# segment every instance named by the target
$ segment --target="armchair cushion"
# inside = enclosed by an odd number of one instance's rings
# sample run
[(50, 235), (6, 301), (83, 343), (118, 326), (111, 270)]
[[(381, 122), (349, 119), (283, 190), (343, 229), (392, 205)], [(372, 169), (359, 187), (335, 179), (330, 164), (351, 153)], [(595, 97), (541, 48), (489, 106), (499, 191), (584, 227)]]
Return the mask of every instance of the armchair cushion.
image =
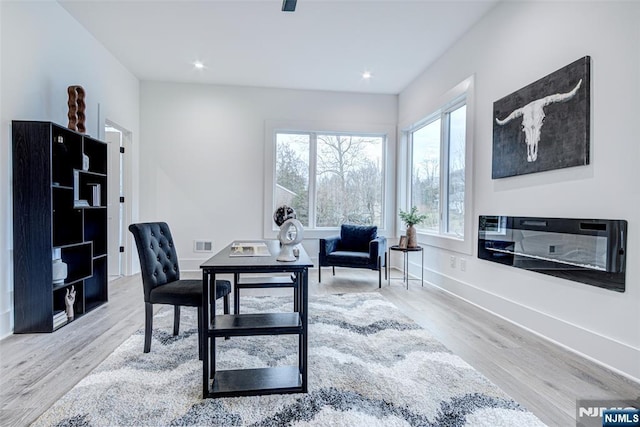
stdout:
[(339, 251), (335, 251), (327, 255), (327, 260), (330, 265), (343, 266), (359, 266), (366, 267), (371, 264), (371, 260), (370, 256), (368, 252)]
[(345, 251), (360, 252), (369, 252), (369, 242), (377, 237), (377, 226), (365, 226), (346, 224), (341, 225), (340, 240), (340, 249)]

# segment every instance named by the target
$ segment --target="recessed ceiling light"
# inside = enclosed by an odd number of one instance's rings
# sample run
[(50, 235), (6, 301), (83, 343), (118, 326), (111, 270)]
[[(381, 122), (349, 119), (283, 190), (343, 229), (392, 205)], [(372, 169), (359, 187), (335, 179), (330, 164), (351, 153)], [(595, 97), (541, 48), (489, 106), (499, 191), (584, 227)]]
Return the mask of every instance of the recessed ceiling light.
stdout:
[(204, 64), (200, 61), (195, 61), (193, 64), (196, 69), (203, 69), (205, 68)]
[(365, 79), (370, 79), (372, 76), (371, 72), (367, 71), (366, 71), (362, 73), (362, 78)]

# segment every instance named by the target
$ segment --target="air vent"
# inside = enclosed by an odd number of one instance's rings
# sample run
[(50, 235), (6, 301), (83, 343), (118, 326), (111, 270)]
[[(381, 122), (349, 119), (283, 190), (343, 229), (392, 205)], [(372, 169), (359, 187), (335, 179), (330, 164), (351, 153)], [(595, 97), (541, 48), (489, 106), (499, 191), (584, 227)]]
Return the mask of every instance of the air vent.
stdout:
[(194, 243), (194, 252), (213, 252), (213, 242), (210, 240), (195, 240)]

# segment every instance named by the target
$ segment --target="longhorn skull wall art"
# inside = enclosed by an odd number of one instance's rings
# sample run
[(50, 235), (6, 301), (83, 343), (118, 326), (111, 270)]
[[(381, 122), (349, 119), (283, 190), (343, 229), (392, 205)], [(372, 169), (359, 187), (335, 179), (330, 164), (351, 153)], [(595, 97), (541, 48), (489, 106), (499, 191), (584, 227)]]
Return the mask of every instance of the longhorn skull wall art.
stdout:
[(494, 101), (492, 179), (589, 164), (590, 88), (590, 57), (586, 56), (495, 102)]

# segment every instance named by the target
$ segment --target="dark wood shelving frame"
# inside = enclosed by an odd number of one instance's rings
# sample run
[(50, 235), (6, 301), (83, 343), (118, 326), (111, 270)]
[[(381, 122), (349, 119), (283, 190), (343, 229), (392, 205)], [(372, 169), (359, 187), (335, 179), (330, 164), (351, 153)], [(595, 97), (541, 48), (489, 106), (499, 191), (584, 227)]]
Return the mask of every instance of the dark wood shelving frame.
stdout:
[[(14, 333), (52, 332), (65, 326), (54, 326), (53, 313), (65, 309), (65, 296), (68, 289), (74, 288), (76, 293), (74, 305), (75, 319), (108, 301), (107, 246), (107, 144), (91, 137), (71, 130), (51, 122), (33, 121), (12, 121), (13, 181), (14, 299)], [(77, 206), (74, 199), (77, 194), (86, 199), (90, 191), (79, 187), (94, 181), (101, 184), (101, 206)], [(67, 264), (68, 275), (63, 284), (53, 284), (52, 258), (54, 249), (59, 250), (63, 261)], [(83, 171), (83, 155), (89, 156), (89, 168)]]

